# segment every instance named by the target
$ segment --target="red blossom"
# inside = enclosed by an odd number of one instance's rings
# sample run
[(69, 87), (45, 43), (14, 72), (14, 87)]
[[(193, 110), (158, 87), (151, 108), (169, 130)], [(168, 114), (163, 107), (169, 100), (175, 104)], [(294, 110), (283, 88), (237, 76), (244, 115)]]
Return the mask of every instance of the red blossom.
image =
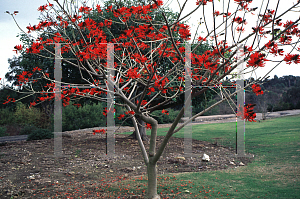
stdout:
[(146, 123), (146, 129), (152, 129), (152, 125), (148, 123)]
[(134, 114), (136, 113), (132, 110), (130, 111), (126, 111), (125, 114), (135, 115)]
[(106, 118), (107, 115), (107, 111), (108, 113), (107, 107), (105, 107), (102, 113)]
[(40, 50), (43, 50), (44, 47), (43, 46), (40, 42), (33, 42), (32, 46), (31, 47), (26, 49), (26, 52), (27, 54), (32, 53), (40, 53)]
[(233, 22), (235, 22), (239, 24), (243, 24), (242, 23), (246, 24), (246, 20), (240, 17), (235, 17), (233, 20)]
[(30, 102), (30, 109), (31, 107), (36, 105), (36, 102), (32, 102), (34, 103)]
[(12, 50), (16, 52), (17, 55), (17, 52), (22, 50), (23, 48), (21, 44), (19, 45), (17, 45), (13, 48), (16, 50)]
[(126, 116), (124, 114), (120, 114), (118, 118), (120, 120)]
[(96, 8), (98, 12), (98, 13), (102, 13), (102, 11), (100, 5), (99, 6), (97, 3)]
[(250, 58), (247, 64), (247, 67), (251, 66), (254, 67), (264, 67), (265, 65), (265, 61), (269, 61), (265, 58), (264, 59), (265, 55), (265, 54), (257, 52), (256, 52), (252, 54), (251, 53)]
[(41, 12), (46, 11), (44, 10), (49, 10), (47, 9), (48, 5), (46, 4), (47, 5), (40, 6), (37, 10)]
[(155, 89), (152, 87), (148, 89), (149, 91), (150, 92), (146, 95), (151, 95), (152, 92), (155, 92)]
[(133, 68), (135, 69), (130, 68), (125, 76), (130, 78), (131, 79), (136, 79), (141, 77), (141, 76), (140, 72), (139, 74), (137, 70), (139, 69), (137, 68)]
[(181, 38), (186, 40), (190, 40), (191, 32), (190, 34), (190, 29), (189, 25), (182, 24), (178, 24), (179, 28), (178, 31), (180, 35)]
[(215, 16), (219, 16), (220, 15), (220, 11), (215, 11), (214, 14)]
[(255, 32), (259, 32), (259, 34), (263, 34), (264, 28), (262, 27), (252, 27), (254, 33)]
[(199, 42), (206, 41), (206, 38), (202, 38), (204, 37), (199, 36), (197, 40), (198, 40)]
[(169, 115), (169, 114), (168, 110), (164, 110), (163, 108), (162, 113), (163, 113), (167, 115)]
[(93, 8), (82, 6), (79, 8), (79, 12), (84, 12), (85, 14), (89, 14), (92, 9)]
[(100, 133), (105, 134), (107, 131), (107, 129), (100, 129), (98, 130), (93, 130), (93, 135), (95, 135), (95, 133)]
[(293, 62), (296, 64), (300, 63), (300, 55), (298, 54), (289, 54), (285, 55), (284, 61), (286, 61), (289, 65)]
[[(237, 110), (237, 114), (238, 118), (240, 116), (247, 121), (253, 122), (257, 122), (254, 120), (256, 117), (256, 112), (255, 114), (253, 110), (255, 105), (256, 104), (245, 104), (244, 108), (243, 106), (243, 111), (242, 111), (240, 106), (238, 112)], [(244, 114), (242, 117), (242, 112), (244, 112)]]
[[(142, 100), (141, 105), (143, 106), (147, 104), (147, 101), (146, 100)], [(138, 103), (139, 103), (138, 99), (137, 102)]]
[(263, 90), (262, 92), (260, 85), (254, 84), (252, 86), (253, 92), (257, 95), (262, 95), (263, 94)]
[(15, 102), (15, 99), (13, 98), (8, 98), (11, 96), (7, 96), (7, 101), (2, 104), (6, 104), (10, 102), (10, 101)]
[(290, 44), (292, 40), (292, 37), (290, 36), (282, 35), (284, 36), (280, 37), (279, 42), (283, 44)]
[(244, 32), (245, 30), (245, 29), (241, 27), (237, 27), (236, 31), (237, 30), (239, 32)]

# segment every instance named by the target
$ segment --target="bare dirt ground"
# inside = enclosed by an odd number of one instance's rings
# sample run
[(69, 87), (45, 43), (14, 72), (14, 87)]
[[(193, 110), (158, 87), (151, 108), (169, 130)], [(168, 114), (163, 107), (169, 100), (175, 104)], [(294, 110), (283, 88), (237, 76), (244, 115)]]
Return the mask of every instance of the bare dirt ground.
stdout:
[[(93, 135), (91, 131), (65, 132), (73, 137), (63, 137), (63, 149), (64, 157), (57, 158), (54, 154), (54, 139), (34, 141), (24, 141), (2, 144), (0, 147), (0, 198), (63, 198), (79, 196), (86, 198), (106, 198), (105, 187), (115, 181), (125, 180), (134, 176), (146, 175), (146, 170), (137, 140), (127, 139), (128, 135), (116, 134), (115, 157), (111, 158), (106, 157), (105, 153), (106, 145), (105, 135)], [(230, 157), (235, 152), (226, 148), (206, 142), (202, 141), (193, 140), (193, 157), (183, 160), (184, 154), (184, 148), (183, 143), (184, 139), (172, 137), (163, 154), (158, 163), (158, 174), (190, 172), (202, 172), (212, 170), (220, 170), (240, 166), (240, 161), (246, 166), (253, 159), (243, 158), (234, 158)], [(210, 158), (209, 162), (202, 161), (202, 157), (205, 152)], [(133, 129), (129, 127), (119, 129), (119, 132), (126, 132)], [(157, 145), (159, 146), (162, 141), (163, 137), (157, 137)], [(149, 150), (149, 144), (144, 142), (146, 149)], [(160, 128), (169, 126), (167, 125), (160, 125)], [(143, 198), (143, 196), (138, 196), (138, 198)]]

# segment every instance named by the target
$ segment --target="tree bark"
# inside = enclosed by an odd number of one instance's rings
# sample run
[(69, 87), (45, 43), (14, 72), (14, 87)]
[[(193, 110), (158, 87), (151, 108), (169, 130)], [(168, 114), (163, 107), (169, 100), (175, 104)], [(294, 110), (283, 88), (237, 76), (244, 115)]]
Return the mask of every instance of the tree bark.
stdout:
[[(149, 139), (146, 134), (146, 127), (145, 123), (141, 118), (137, 117), (139, 131), (140, 133), (140, 135), (143, 141), (145, 141), (149, 142)], [(139, 139), (137, 137), (136, 131), (134, 131), (129, 137), (133, 139), (137, 139), (135, 140)]]
[(148, 182), (148, 193), (147, 197), (150, 199), (160, 199), (160, 197), (157, 193), (157, 174), (156, 163), (151, 162), (151, 160), (150, 160), (148, 165), (147, 166)]

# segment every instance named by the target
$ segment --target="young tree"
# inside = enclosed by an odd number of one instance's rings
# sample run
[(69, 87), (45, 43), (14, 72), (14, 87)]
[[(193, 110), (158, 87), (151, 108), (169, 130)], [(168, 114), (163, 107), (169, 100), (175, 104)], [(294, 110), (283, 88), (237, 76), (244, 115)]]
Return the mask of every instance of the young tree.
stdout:
[[(273, 10), (268, 7), (270, 2), (265, 6), (259, 9), (251, 8), (252, 0), (234, 0), (234, 7), (230, 4), (221, 11), (214, 10), (225, 2), (209, 0), (195, 0), (193, 9), (187, 14), (183, 16), (187, 1), (179, 6), (179, 15), (174, 19), (169, 19), (164, 12), (162, 0), (154, 0), (145, 5), (136, 5), (127, 7), (119, 1), (114, 1), (108, 6), (102, 7), (97, 4), (94, 8), (84, 4), (61, 2), (55, 0), (56, 6), (50, 3), (37, 8), (46, 15), (46, 20), (34, 26), (27, 26), (28, 32), (47, 33), (50, 37), (38, 37), (25, 52), (39, 55), (43, 51), (47, 52), (52, 59), (54, 55), (52, 43), (64, 43), (62, 49), (62, 56), (66, 53), (72, 53), (74, 60), (62, 60), (81, 70), (87, 71), (89, 79), (82, 77), (89, 85), (93, 84), (96, 88), (81, 90), (75, 88), (62, 90), (62, 97), (64, 106), (68, 105), (72, 97), (80, 96), (93, 98), (99, 100), (105, 100), (106, 95), (114, 94), (118, 100), (116, 105), (126, 107), (127, 111), (117, 118), (122, 119), (128, 118), (132, 120), (136, 132), (139, 132), (137, 118), (145, 122), (151, 130), (150, 147), (147, 153), (140, 135), (138, 140), (147, 169), (148, 177), (148, 198), (159, 198), (157, 191), (157, 178), (156, 165), (170, 138), (192, 120), (221, 103), (230, 99), (239, 91), (229, 92), (221, 83), (235, 85), (231, 80), (233, 72), (243, 61), (247, 62), (247, 70), (252, 72), (261, 67), (273, 56), (282, 57), (281, 62), (300, 64), (300, 55), (291, 53), (285, 53), (283, 48), (291, 46), (296, 50), (298, 43), (297, 38), (300, 34), (298, 28), (299, 17), (285, 21), (281, 20), (284, 15), (296, 9), (300, 2), (296, 2), (283, 13), (277, 13), (280, 0), (276, 1), (277, 7)], [(185, 89), (191, 89), (191, 99), (202, 95), (213, 86), (218, 86), (222, 95), (222, 99), (211, 106), (191, 117), (182, 124), (178, 125), (187, 107), (183, 106), (166, 135), (162, 143), (156, 152), (157, 121), (151, 116), (151, 112), (162, 109), (163, 113), (168, 114), (164, 107), (171, 107), (175, 104), (183, 103), (182, 98)], [(37, 79), (32, 79), (33, 74), (42, 73), (41, 77), (52, 82), (48, 86), (48, 90), (40, 92), (46, 97), (39, 97), (37, 102), (54, 99), (54, 91), (55, 81), (49, 78), (49, 74), (43, 72), (38, 66), (31, 71), (24, 71), (18, 77), (20, 84), (29, 86), (35, 83)], [(200, 31), (206, 31), (206, 35), (198, 36), (195, 45), (191, 51), (185, 43), (191, 40), (190, 26), (182, 22), (192, 14), (203, 12), (202, 20), (206, 27)], [(249, 104), (244, 107), (238, 107), (241, 111), (238, 115), (242, 118), (250, 121), (254, 121), (253, 105)], [(110, 58), (107, 53), (108, 43), (114, 43), (114, 77), (108, 74), (109, 69), (107, 63)], [(212, 44), (212, 50), (206, 50), (203, 54), (196, 53), (198, 48), (209, 38)], [(258, 21), (250, 33), (246, 31), (248, 21), (250, 22), (251, 15), (257, 15)], [(255, 93), (262, 94), (259, 84), (259, 79), (247, 83), (246, 87), (252, 87)], [(121, 33), (116, 36), (110, 31), (114, 24), (119, 24)], [(104, 20), (97, 23), (93, 18), (85, 18), (90, 12)], [(104, 114), (114, 111), (113, 107), (106, 107)], [(103, 18), (103, 12), (111, 13), (111, 18)], [(22, 45), (17, 45), (14, 50), (22, 52)], [(238, 54), (242, 50), (244, 60), (239, 60)], [(66, 34), (69, 27), (74, 30), (71, 35)], [(190, 76), (192, 87), (188, 88), (187, 83)], [(212, 11), (211, 21), (207, 18), (210, 16), (206, 10)], [(5, 103), (17, 100), (9, 98)], [(108, 88), (113, 86), (113, 92)], [(169, 65), (163, 60), (168, 60)], [(31, 104), (36, 106), (36, 101)]]

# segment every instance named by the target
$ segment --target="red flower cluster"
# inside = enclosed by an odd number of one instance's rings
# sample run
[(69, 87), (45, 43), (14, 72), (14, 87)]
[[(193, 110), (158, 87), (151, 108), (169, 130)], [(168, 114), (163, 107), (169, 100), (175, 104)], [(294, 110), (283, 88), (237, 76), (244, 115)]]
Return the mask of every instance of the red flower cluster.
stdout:
[(198, 40), (199, 42), (206, 41), (206, 38), (202, 38), (204, 37), (199, 36), (197, 40)]
[(159, 90), (163, 90), (167, 82), (168, 82), (170, 81), (166, 78), (165, 78), (162, 80), (161, 81), (162, 77), (158, 77), (154, 84), (154, 86), (158, 88)]
[(266, 49), (270, 50), (269, 52), (276, 56), (277, 56), (277, 54), (282, 56), (284, 51), (282, 49), (278, 49), (278, 44), (273, 41), (269, 41), (266, 45), (265, 43)]
[(48, 5), (46, 4), (47, 5), (40, 6), (37, 10), (41, 12), (46, 11), (44, 10), (49, 10), (47, 9)]
[(162, 113), (163, 113), (167, 115), (169, 115), (169, 114), (168, 110), (164, 110), (163, 108)]
[(181, 38), (185, 40), (190, 40), (191, 32), (190, 34), (190, 29), (189, 25), (182, 24), (178, 24), (179, 28), (178, 32), (179, 32)]
[[(21, 84), (17, 85), (18, 86), (22, 86), (23, 84), (21, 83), (27, 84), (25, 83), (29, 82), (29, 78), (28, 77), (31, 77), (33, 74), (26, 71), (23, 71), (22, 74), (18, 75), (16, 75), (17, 78), (19, 83)], [(26, 76), (27, 74), (27, 77), (24, 77)]]
[(235, 17), (233, 20), (233, 22), (235, 22), (239, 24), (244, 24), (242, 23), (246, 24), (246, 20), (240, 17)]
[(84, 12), (85, 14), (89, 14), (92, 9), (93, 8), (81, 6), (79, 9), (79, 12)]
[[(142, 100), (141, 105), (142, 106), (146, 105), (147, 103), (147, 101), (146, 100)], [(138, 103), (139, 103), (138, 99), (137, 102)]]
[(254, 67), (264, 67), (265, 63), (265, 61), (269, 61), (265, 58), (264, 59), (265, 55), (265, 54), (257, 52), (254, 52), (256, 53), (250, 55), (250, 59), (247, 64), (247, 67), (251, 66)]
[(288, 28), (286, 32), (288, 35), (297, 35), (298, 37), (300, 36), (300, 32), (297, 26), (297, 24), (291, 25), (295, 22), (289, 20), (282, 26), (286, 28), (290, 26), (291, 26), (289, 30)]
[(141, 74), (138, 74), (138, 70), (137, 72), (138, 68), (133, 68), (135, 69), (130, 68), (127, 73), (126, 76), (127, 77), (129, 77), (131, 79), (136, 79), (141, 77)]
[(289, 54), (285, 55), (284, 61), (286, 61), (289, 65), (293, 62), (296, 64), (300, 63), (300, 55), (298, 54)]
[(124, 114), (120, 114), (118, 118), (118, 120), (120, 120), (126, 116)]
[(22, 45), (17, 45), (13, 48), (16, 50), (12, 50), (16, 52), (17, 55), (17, 51), (21, 51), (23, 49)]
[(152, 92), (155, 92), (155, 90), (152, 86), (150, 89), (149, 87), (149, 93), (146, 95), (151, 95)]
[(93, 135), (95, 135), (95, 133), (100, 133), (104, 134), (108, 131), (105, 129), (100, 129), (98, 130), (93, 130)]
[(132, 111), (126, 111), (125, 114), (127, 114), (134, 115), (135, 113), (135, 112), (131, 110)]
[[(256, 104), (245, 104), (245, 106), (243, 108), (244, 115), (242, 117), (242, 111), (237, 111), (237, 115), (238, 117), (241, 116), (243, 120), (245, 119), (246, 121), (255, 122), (257, 121), (253, 120), (256, 118), (256, 112), (255, 114), (253, 110), (255, 105)], [(238, 108), (241, 109), (241, 107)]]
[(279, 42), (283, 44), (290, 44), (292, 41), (292, 37), (291, 36), (283, 35), (284, 36), (280, 37)]
[(254, 84), (252, 86), (253, 92), (257, 95), (262, 95), (263, 94), (263, 90), (262, 92), (260, 85)]
[(26, 52), (27, 54), (32, 53), (40, 53), (40, 51), (44, 49), (43, 45), (39, 42), (33, 42), (32, 46), (30, 48), (26, 48)]
[(148, 123), (146, 123), (146, 129), (152, 129), (152, 125)]
[(275, 10), (268, 10), (266, 14), (265, 15), (261, 15), (262, 17), (262, 19), (265, 24), (271, 22), (272, 20), (273, 15), (275, 12)]
[(2, 104), (6, 104), (10, 102), (10, 101), (15, 102), (15, 99), (13, 98), (9, 98), (9, 96), (7, 96), (7, 101)]

